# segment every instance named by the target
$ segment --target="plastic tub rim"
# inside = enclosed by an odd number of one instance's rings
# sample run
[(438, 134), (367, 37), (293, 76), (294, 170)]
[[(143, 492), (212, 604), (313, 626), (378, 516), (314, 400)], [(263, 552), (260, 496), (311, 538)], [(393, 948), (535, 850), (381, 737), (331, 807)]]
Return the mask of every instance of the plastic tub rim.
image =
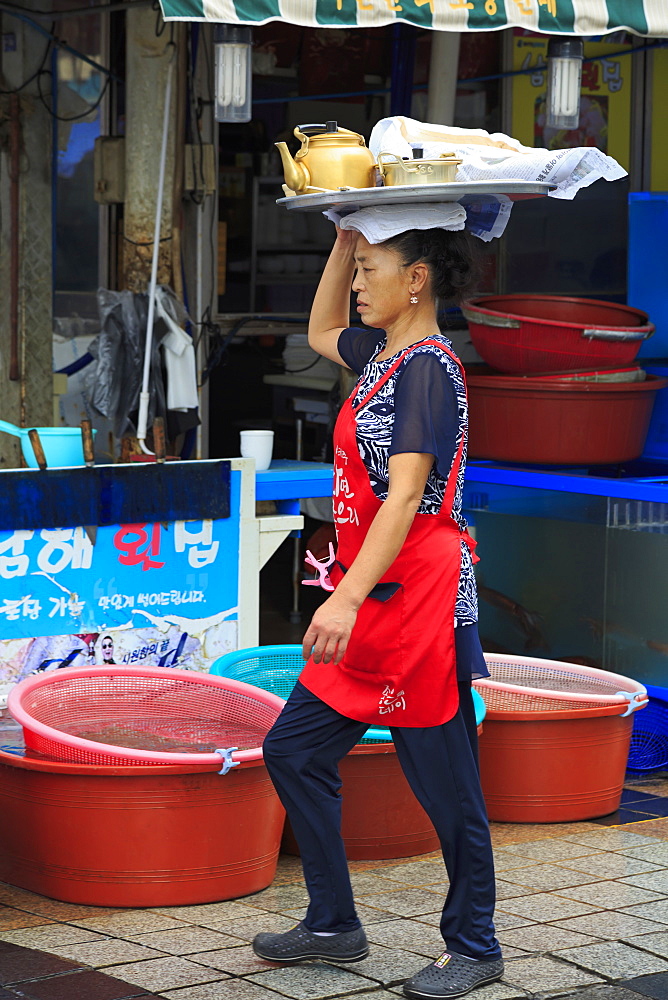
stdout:
[[(116, 759), (120, 766), (127, 766), (133, 763), (186, 765), (195, 764), (221, 765), (223, 759), (220, 753), (170, 753), (122, 748), (70, 735), (36, 720), (23, 708), (22, 699), (32, 691), (65, 678), (54, 672), (25, 678), (10, 691), (7, 706), (12, 717), (28, 732), (33, 732), (46, 739), (61, 743), (73, 749), (85, 750)], [(247, 683), (196, 671), (151, 667), (142, 668), (97, 666), (65, 669), (67, 678), (139, 676), (165, 679), (169, 677), (221, 688), (243, 694), (282, 710), (285, 702), (279, 697)], [(262, 759), (262, 746), (233, 752), (231, 758), (234, 763)]]
[[(534, 688), (526, 685), (515, 685), (492, 681), (486, 678), (479, 678), (474, 682), (476, 686), (480, 685), (490, 690), (502, 691), (508, 693), (515, 693), (519, 692), (535, 697), (544, 698), (551, 701), (558, 700), (569, 702), (595, 701), (602, 706), (627, 706), (631, 705), (638, 706), (646, 704), (648, 698), (643, 698), (641, 690), (633, 693), (640, 695), (640, 700), (635, 699), (631, 702), (622, 696), (613, 695), (579, 694), (554, 690)], [(492, 709), (488, 709), (488, 717), (491, 717)]]
[[(607, 704), (598, 707), (582, 708), (564, 708), (564, 710), (545, 710), (533, 709), (528, 711), (508, 709), (487, 709), (486, 724), (495, 722), (506, 723), (552, 723), (556, 724), (564, 721), (592, 719), (613, 716), (621, 718), (631, 718), (635, 716), (635, 712), (630, 716), (620, 712), (618, 705)], [(649, 702), (644, 702), (638, 705), (638, 710), (643, 710)]]
[(668, 386), (668, 378), (648, 374), (646, 380), (635, 382), (599, 382), (573, 379), (560, 381), (547, 378), (539, 384), (537, 379), (532, 380), (530, 376), (506, 374), (493, 375), (472, 375), (467, 377), (468, 388), (484, 389), (501, 393), (522, 391), (528, 394), (532, 392), (543, 397), (548, 393), (567, 393), (583, 396), (592, 393), (599, 395), (608, 392), (616, 396), (622, 393), (634, 394), (638, 392), (656, 392)]
[[(512, 664), (520, 663), (552, 670), (558, 669), (563, 673), (603, 679), (613, 679), (618, 685), (619, 692), (626, 691), (631, 694), (640, 695), (643, 700), (647, 699), (647, 690), (644, 685), (630, 678), (599, 668), (550, 659), (483, 652), (485, 661)], [(628, 705), (629, 701), (622, 693), (609, 694), (581, 693), (542, 688), (535, 688), (522, 684), (511, 684), (489, 678), (479, 678), (473, 683), (491, 689), (514, 693), (520, 690), (535, 696), (553, 700), (576, 701), (596, 701), (602, 704)]]
[[(468, 308), (492, 316), (499, 316), (522, 322), (532, 321), (552, 327), (568, 328), (574, 330), (582, 330), (591, 328), (583, 322), (576, 323), (566, 320), (557, 320), (529, 314), (515, 313), (511, 311), (486, 307), (484, 303), (492, 299), (507, 299), (512, 298), (516, 301), (521, 299), (526, 300), (539, 299), (544, 302), (576, 302), (594, 306), (601, 305), (612, 308), (620, 304), (594, 299), (585, 299), (578, 297), (551, 295), (536, 295), (515, 293), (514, 295), (498, 295), (482, 296), (462, 302), (462, 311)], [(633, 333), (637, 334), (643, 330), (654, 331), (654, 324), (649, 321), (649, 316), (645, 311), (629, 306), (623, 305), (623, 311), (632, 313), (639, 317), (644, 317), (644, 321), (638, 325), (632, 326), (603, 323), (596, 323), (596, 330), (608, 330)]]
[[(213, 763), (174, 764), (126, 763), (90, 764), (39, 757), (28, 757), (20, 753), (12, 753), (9, 749), (0, 747), (0, 766), (10, 766), (26, 770), (59, 775), (67, 777), (79, 775), (92, 775), (104, 777), (156, 777), (177, 774), (216, 773), (220, 770), (221, 760), (219, 756)], [(245, 760), (233, 771), (241, 771), (249, 767), (264, 766), (263, 757), (253, 760)]]

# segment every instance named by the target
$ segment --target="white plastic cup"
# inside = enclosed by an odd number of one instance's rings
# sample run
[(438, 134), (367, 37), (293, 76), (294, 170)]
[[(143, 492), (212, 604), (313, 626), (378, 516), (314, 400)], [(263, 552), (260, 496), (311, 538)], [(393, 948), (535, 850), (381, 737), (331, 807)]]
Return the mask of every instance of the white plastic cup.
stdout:
[(270, 466), (272, 458), (274, 436), (274, 432), (270, 430), (245, 430), (240, 432), (240, 446), (241, 456), (245, 458), (254, 458), (256, 465), (256, 471), (266, 471)]

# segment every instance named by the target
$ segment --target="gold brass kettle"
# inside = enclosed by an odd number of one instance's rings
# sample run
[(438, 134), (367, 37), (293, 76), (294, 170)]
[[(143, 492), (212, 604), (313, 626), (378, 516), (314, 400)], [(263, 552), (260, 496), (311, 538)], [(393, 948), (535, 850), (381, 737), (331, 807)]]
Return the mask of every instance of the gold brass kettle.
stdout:
[(300, 125), (294, 129), (294, 134), (303, 144), (293, 159), (285, 142), (275, 142), (282, 160), (286, 186), (297, 194), (303, 194), (342, 188), (366, 188), (375, 186), (375, 165), (374, 158), (361, 135), (338, 126), (335, 120), (323, 124)]

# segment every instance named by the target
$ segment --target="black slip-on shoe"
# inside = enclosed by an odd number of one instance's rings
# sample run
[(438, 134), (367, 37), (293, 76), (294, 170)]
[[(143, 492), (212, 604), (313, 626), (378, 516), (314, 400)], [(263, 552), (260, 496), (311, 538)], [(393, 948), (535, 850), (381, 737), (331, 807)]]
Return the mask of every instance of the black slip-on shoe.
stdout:
[(259, 933), (252, 942), (253, 951), (259, 958), (269, 961), (281, 963), (293, 963), (308, 959), (315, 959), (345, 963), (351, 963), (363, 960), (368, 956), (369, 950), (365, 933), (362, 928), (347, 932), (343, 932), (325, 936), (316, 935), (299, 923), (289, 931), (282, 933)]
[(405, 996), (414, 1000), (446, 1000), (463, 996), (475, 988), (500, 979), (504, 971), (504, 964), (502, 959), (491, 961), (474, 961), (452, 952), (445, 952), (434, 962), (409, 979), (403, 986)]

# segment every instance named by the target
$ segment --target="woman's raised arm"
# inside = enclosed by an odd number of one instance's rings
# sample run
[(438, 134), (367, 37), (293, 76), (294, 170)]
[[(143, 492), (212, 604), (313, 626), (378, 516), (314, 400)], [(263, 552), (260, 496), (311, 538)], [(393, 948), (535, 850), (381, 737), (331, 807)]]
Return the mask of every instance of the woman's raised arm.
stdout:
[(312, 349), (323, 356), (347, 368), (338, 351), (338, 340), (342, 330), (349, 326), (350, 302), (350, 293), (355, 268), (354, 255), (357, 233), (350, 231), (342, 231), (337, 228), (337, 237), (317, 289), (311, 310), (308, 331), (308, 342)]

